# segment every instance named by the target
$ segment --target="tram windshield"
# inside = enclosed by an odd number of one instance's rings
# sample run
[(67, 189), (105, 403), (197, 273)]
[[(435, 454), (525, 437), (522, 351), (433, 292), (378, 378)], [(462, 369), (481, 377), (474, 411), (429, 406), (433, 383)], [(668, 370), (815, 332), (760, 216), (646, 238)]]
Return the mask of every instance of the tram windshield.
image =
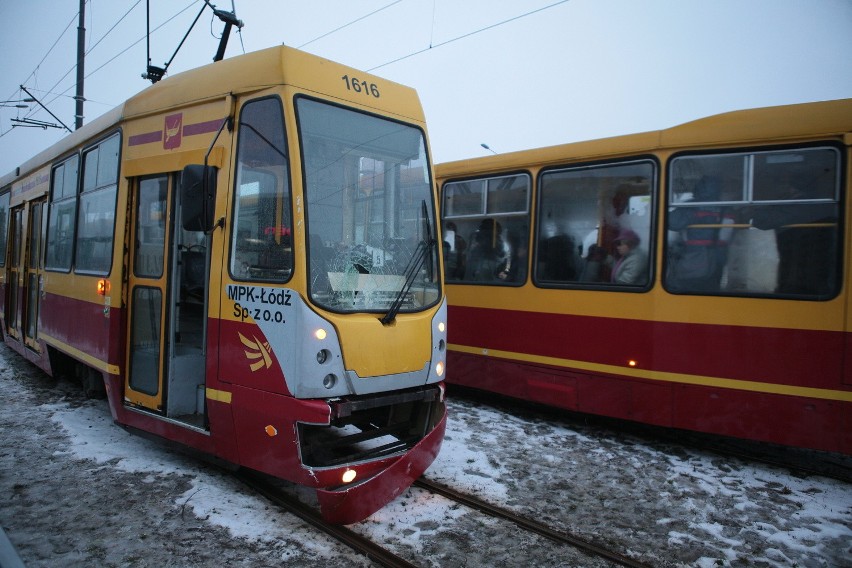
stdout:
[(297, 107), (304, 171), (310, 296), (317, 305), (336, 312), (383, 312), (389, 322), (397, 312), (417, 311), (435, 304), (440, 296), (438, 267), (435, 240), (437, 232), (428, 157), (422, 131), (409, 125), (305, 98), (299, 98)]

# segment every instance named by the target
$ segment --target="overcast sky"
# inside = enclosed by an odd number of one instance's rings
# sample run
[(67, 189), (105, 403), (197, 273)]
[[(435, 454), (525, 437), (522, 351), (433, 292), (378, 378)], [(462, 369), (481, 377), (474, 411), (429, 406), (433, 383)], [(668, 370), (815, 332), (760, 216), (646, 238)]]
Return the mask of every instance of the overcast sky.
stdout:
[[(440, 162), (487, 154), (482, 142), (498, 153), (667, 127), (704, 116), (737, 109), (852, 97), (852, 0), (312, 0), (233, 0), (236, 14), (245, 24), (241, 34), (230, 37), (226, 58), (284, 43), (418, 89), (426, 113), (434, 160)], [(24, 98), (21, 83), (73, 130), (78, 0), (0, 0), (2, 71), (0, 75), (0, 101)], [(140, 77), (147, 67), (146, 0), (88, 0), (86, 7), (85, 122), (90, 121), (151, 84)], [(32, 102), (37, 110), (0, 107), (0, 173), (7, 173), (66, 134), (62, 129), (12, 127), (14, 118), (59, 122)], [(149, 0), (153, 32), (150, 42), (152, 65), (163, 66), (170, 58), (203, 5), (201, 0)], [(169, 67), (169, 75), (211, 62), (223, 27), (207, 7)], [(232, 0), (214, 0), (216, 8), (232, 10)]]

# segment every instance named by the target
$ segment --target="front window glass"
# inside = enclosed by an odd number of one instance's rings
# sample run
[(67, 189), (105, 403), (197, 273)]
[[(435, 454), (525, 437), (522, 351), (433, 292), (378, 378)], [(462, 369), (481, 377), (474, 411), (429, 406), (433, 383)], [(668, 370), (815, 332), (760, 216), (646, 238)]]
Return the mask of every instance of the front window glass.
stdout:
[(535, 277), (537, 283), (549, 286), (613, 286), (623, 290), (627, 287), (647, 287), (650, 283), (652, 248), (653, 206), (652, 194), (655, 183), (655, 164), (649, 160), (549, 171), (542, 174), (537, 229)]
[(239, 139), (230, 271), (234, 279), (277, 282), (288, 281), (292, 273), (293, 257), (291, 237), (292, 223), (288, 159), (281, 101), (275, 97), (247, 103), (242, 110), (239, 125)]
[(445, 183), (443, 190), (443, 249), (447, 282), (473, 282), (481, 284), (522, 285), (527, 278), (528, 254), (530, 177), (526, 174), (518, 174)]
[(795, 150), (717, 155), (699, 155), (678, 157), (671, 162), (665, 287), (673, 292), (697, 294), (768, 295), (822, 299), (833, 297), (838, 291), (840, 235), (839, 182), (839, 154), (834, 148), (804, 148)]
[(333, 311), (416, 311), (435, 304), (440, 296), (436, 246), (437, 236), (428, 157), (422, 131), (409, 125), (300, 97), (297, 104), (304, 169), (308, 240), (310, 296), (317, 304)]

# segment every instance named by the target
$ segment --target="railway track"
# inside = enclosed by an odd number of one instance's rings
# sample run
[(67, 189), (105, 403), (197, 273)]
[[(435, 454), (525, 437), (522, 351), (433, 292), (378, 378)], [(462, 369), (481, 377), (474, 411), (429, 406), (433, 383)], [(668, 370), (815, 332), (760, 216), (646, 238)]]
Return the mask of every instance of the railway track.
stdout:
[(241, 470), (236, 473), (237, 478), (245, 484), (259, 493), (276, 505), (306, 522), (314, 527), (362, 554), (381, 566), (391, 568), (416, 568), (416, 565), (382, 547), (376, 543), (343, 526), (330, 524), (325, 522), (319, 512), (301, 502), (296, 498), (276, 488), (267, 482), (260, 475), (247, 471)]
[(516, 514), (470, 495), (464, 494), (446, 486), (422, 478), (414, 482), (414, 486), (424, 489), (442, 496), (488, 515), (505, 520), (527, 531), (535, 533), (558, 543), (570, 546), (580, 550), (587, 554), (599, 557), (617, 564), (634, 568), (646, 568), (650, 565), (642, 563), (620, 553), (606, 548), (574, 534), (558, 531), (542, 523)]
[[(380, 566), (392, 568), (415, 568), (417, 565), (383, 547), (371, 540), (344, 526), (328, 524), (322, 518), (319, 512), (264, 480), (263, 476), (249, 471), (241, 470), (235, 474), (239, 480), (277, 506), (294, 515), (321, 531), (367, 557)], [(539, 522), (524, 517), (443, 485), (422, 478), (413, 484), (426, 491), (436, 494), (486, 515), (506, 521), (525, 531), (539, 535), (559, 544), (569, 546), (585, 554), (597, 557), (619, 565), (634, 568), (648, 568), (648, 565), (594, 543), (579, 536), (555, 530)]]

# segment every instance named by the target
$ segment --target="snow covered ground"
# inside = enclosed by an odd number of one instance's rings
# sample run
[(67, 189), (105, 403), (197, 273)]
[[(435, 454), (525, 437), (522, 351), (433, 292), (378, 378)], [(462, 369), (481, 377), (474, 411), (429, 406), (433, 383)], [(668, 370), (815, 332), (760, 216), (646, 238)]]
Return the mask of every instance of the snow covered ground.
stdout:
[[(655, 566), (852, 566), (852, 485), (821, 477), (798, 477), (783, 469), (717, 455), (617, 430), (525, 412), (514, 415), (464, 399), (451, 399), (447, 436), (439, 458), (426, 474), (429, 478), (582, 535)], [(0, 417), (0, 523), (27, 566), (315, 566), (320, 563), (370, 567), (371, 562), (271, 506), (221, 470), (152, 441), (132, 435), (113, 424), (105, 401), (85, 401), (75, 384), (54, 382), (2, 345), (0, 349), (0, 388), (5, 395)], [(423, 566), (600, 566), (607, 565), (528, 535), (413, 487), (384, 509), (352, 528), (386, 545)]]

